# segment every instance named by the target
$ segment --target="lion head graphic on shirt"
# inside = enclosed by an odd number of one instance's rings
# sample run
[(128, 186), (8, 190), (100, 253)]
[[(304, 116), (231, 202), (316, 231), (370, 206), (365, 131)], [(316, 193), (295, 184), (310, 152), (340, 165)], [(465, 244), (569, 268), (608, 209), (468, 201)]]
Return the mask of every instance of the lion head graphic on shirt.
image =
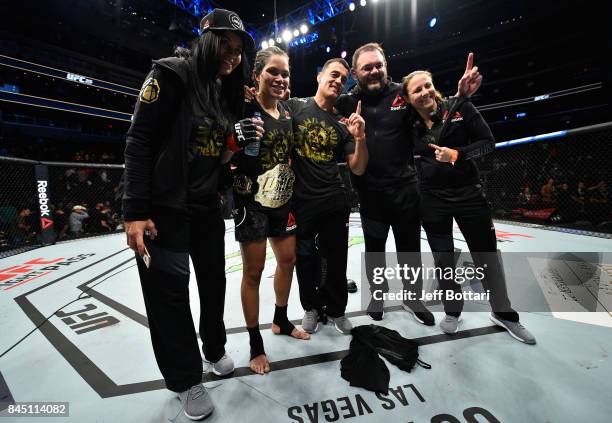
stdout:
[(217, 124), (213, 119), (206, 117), (202, 121), (195, 129), (195, 141), (192, 145), (192, 150), (195, 156), (204, 157), (219, 157), (226, 143), (225, 140), (226, 133), (222, 126)]
[(296, 142), (296, 152), (301, 156), (317, 162), (324, 162), (333, 160), (334, 156), (334, 151), (338, 142), (338, 135), (335, 129), (330, 125), (324, 121), (320, 121), (314, 118), (304, 120), (298, 127)]
[(262, 141), (262, 143), (270, 146), (270, 148), (262, 149), (260, 153), (262, 167), (264, 171), (271, 169), (281, 163), (289, 163), (289, 150), (292, 137), (292, 133), (278, 130), (272, 130), (266, 132)]

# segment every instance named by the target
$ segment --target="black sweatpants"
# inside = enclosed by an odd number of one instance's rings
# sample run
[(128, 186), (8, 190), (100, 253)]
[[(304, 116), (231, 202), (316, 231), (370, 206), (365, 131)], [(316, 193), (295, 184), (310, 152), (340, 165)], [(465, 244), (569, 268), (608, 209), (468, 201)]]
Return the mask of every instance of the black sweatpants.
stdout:
[(199, 332), (203, 342), (203, 351), (207, 361), (218, 361), (225, 353), (226, 334), (223, 319), (226, 286), (224, 248), (225, 225), (218, 210), (192, 213), (187, 217), (165, 214), (152, 217), (158, 231), (158, 237), (154, 240), (146, 239), (146, 245), (152, 259), (151, 268), (147, 269), (141, 258), (136, 256), (155, 357), (168, 389), (178, 392), (183, 391), (201, 382), (203, 367), (189, 301), (189, 257), (191, 257), (195, 271), (200, 301), (200, 313)]
[[(360, 213), (365, 242), (365, 259), (366, 271), (371, 291), (378, 290), (388, 292), (389, 288), (386, 280), (379, 284), (373, 284), (373, 272), (375, 267), (386, 267), (384, 255), (380, 254), (375, 256), (367, 253), (384, 252), (390, 227), (393, 232), (397, 254), (398, 264), (413, 267), (421, 267), (422, 263), (420, 257), (420, 234), (421, 230), (419, 212), (420, 199), (416, 183), (412, 183), (406, 186), (375, 191), (359, 190)], [(423, 284), (422, 276), (413, 281), (403, 280), (404, 290), (414, 292), (415, 298), (420, 298)]]
[[(500, 255), (497, 249), (497, 242), (491, 212), (485, 198), (481, 193), (472, 197), (458, 201), (450, 201), (439, 197), (427, 191), (422, 191), (421, 196), (422, 223), (427, 235), (428, 241), (435, 258), (436, 266), (444, 268), (455, 268), (453, 233), (453, 217), (457, 223), (465, 239), (476, 266), (484, 268), (485, 276), (482, 283), (485, 290), (490, 290), (490, 303), (493, 311), (505, 320), (518, 321), (518, 314), (512, 308), (508, 297), (504, 273)], [(446, 300), (443, 294), (443, 302), (446, 313), (458, 316), (463, 308), (463, 300)], [(461, 292), (461, 286), (450, 279), (441, 278), (439, 282), (441, 289)]]
[(304, 310), (325, 309), (325, 313), (332, 318), (344, 316), (348, 299), (346, 272), (348, 249), (348, 223), (350, 211), (345, 194), (341, 194), (323, 201), (295, 201), (295, 210), (297, 225), (296, 267), (301, 303)]

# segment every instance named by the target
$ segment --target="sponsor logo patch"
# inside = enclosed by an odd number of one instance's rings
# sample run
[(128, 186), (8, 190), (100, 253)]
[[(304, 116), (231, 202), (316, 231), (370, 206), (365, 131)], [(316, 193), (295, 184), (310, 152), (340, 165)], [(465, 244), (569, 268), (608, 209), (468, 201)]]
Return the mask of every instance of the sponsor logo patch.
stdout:
[(233, 27), (237, 29), (244, 30), (244, 27), (242, 22), (238, 15), (235, 13), (231, 13), (229, 16), (230, 22)]
[(288, 216), (287, 226), (286, 227), (286, 231), (289, 231), (294, 229), (297, 227), (296, 222), (294, 216), (292, 212), (290, 212)]
[(462, 121), (464, 120), (461, 114), (457, 111), (454, 115), (452, 119), (451, 120), (452, 123)]
[(393, 101), (391, 107), (391, 111), (405, 110), (407, 108), (407, 104), (405, 98), (402, 96), (398, 94)]
[(145, 82), (142, 87), (139, 95), (140, 101), (149, 104), (157, 101), (160, 92), (160, 88), (157, 80), (153, 78), (148, 78)]

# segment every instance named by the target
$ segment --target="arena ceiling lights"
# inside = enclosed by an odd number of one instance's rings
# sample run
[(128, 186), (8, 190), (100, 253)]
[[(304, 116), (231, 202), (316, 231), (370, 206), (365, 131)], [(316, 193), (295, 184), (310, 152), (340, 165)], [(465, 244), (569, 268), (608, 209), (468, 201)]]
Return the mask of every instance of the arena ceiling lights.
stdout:
[[(356, 8), (356, 0), (313, 0), (265, 26), (256, 29), (247, 28), (248, 32), (252, 35), (261, 48), (283, 43), (288, 47), (307, 45), (319, 40), (319, 34), (315, 31), (311, 32), (311, 28), (346, 12), (353, 12)], [(203, 16), (216, 7), (222, 7), (211, 0), (167, 0), (173, 5), (197, 17)], [(359, 4), (363, 7), (367, 5), (367, 0), (360, 0)], [(375, 5), (383, 0), (370, 0)]]
[[(356, 10), (356, 4), (358, 0), (314, 0), (307, 4), (298, 8), (264, 27), (258, 28), (259, 33), (267, 34), (259, 39), (263, 40), (260, 45), (263, 49), (270, 45), (269, 39), (276, 38), (276, 44), (283, 42), (289, 47), (293, 47), (301, 45), (308, 45), (319, 39), (319, 34), (314, 30), (309, 35), (308, 32), (311, 28), (346, 12), (352, 12)], [(367, 0), (359, 0), (359, 5), (365, 7), (367, 4)], [(369, 0), (375, 5), (382, 2), (384, 0)]]

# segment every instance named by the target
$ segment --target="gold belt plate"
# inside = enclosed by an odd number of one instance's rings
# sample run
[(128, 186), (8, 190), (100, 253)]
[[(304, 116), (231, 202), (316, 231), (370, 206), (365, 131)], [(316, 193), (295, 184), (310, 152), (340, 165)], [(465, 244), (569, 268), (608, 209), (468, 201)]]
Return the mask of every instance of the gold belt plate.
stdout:
[(295, 176), (292, 170), (288, 164), (278, 164), (277, 166), (258, 176), (257, 181), (259, 187), (254, 199), (265, 207), (272, 208), (277, 208), (282, 206), (290, 200), (293, 192), (293, 184), (295, 180)]

